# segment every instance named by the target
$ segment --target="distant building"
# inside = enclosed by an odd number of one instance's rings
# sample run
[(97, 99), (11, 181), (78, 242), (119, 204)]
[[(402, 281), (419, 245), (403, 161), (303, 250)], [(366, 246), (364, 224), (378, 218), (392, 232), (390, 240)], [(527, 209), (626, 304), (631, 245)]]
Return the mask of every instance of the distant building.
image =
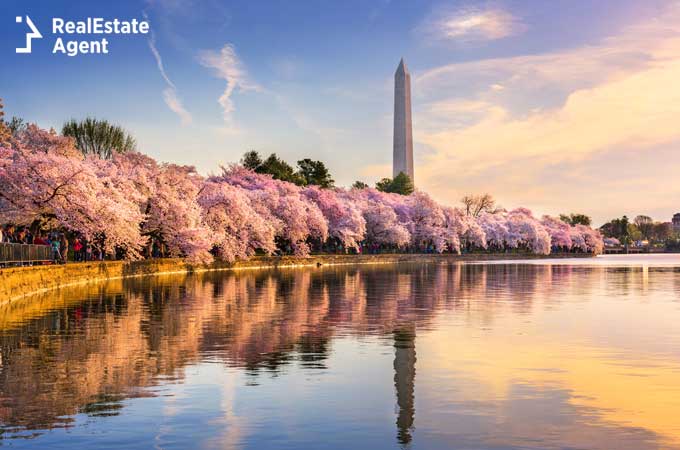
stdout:
[(675, 213), (672, 219), (672, 223), (673, 231), (676, 232), (680, 232), (680, 213)]
[(411, 79), (410, 74), (402, 57), (395, 75), (394, 117), (393, 156), (393, 178), (402, 172), (409, 176), (410, 180), (415, 183), (414, 177), (413, 156), (412, 122), (411, 113)]

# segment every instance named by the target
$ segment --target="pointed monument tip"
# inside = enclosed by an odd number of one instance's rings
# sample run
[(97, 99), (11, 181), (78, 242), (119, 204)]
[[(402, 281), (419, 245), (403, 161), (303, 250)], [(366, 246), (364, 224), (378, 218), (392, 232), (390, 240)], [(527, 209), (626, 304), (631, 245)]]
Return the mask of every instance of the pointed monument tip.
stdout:
[(403, 56), (400, 60), (400, 62), (397, 69), (397, 73), (404, 72), (405, 72), (408, 70), (405, 63)]

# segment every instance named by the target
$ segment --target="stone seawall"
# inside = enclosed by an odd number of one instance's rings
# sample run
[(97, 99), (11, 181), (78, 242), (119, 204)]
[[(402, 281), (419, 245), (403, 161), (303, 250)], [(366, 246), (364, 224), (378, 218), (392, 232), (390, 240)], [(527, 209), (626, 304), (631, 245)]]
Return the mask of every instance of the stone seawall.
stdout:
[[(259, 257), (233, 263), (216, 263), (209, 265), (199, 265), (191, 264), (181, 259), (159, 259), (129, 262), (123, 261), (111, 261), (25, 267), (13, 267), (0, 269), (0, 306), (10, 303), (20, 298), (58, 288), (89, 283), (95, 283), (109, 280), (163, 274), (186, 273), (222, 270), (236, 270), (304, 266), (362, 264), (384, 264), (404, 262), (455, 261), (539, 258), (542, 256), (521, 254), (501, 255), (488, 254), (454, 255), (389, 254), (379, 255), (322, 255), (306, 257)], [(577, 255), (567, 255), (573, 257)]]

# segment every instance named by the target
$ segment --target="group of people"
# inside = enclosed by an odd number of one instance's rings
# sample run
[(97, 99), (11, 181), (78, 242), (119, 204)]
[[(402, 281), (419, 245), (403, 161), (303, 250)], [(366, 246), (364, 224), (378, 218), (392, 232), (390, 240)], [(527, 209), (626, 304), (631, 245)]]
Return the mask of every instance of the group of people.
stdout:
[(49, 246), (51, 251), (51, 258), (54, 262), (65, 263), (69, 260), (69, 255), (72, 254), (72, 260), (77, 262), (103, 260), (103, 253), (97, 247), (78, 236), (73, 237), (73, 241), (70, 242), (65, 232), (52, 231), (44, 234), (41, 232), (32, 233), (29, 227), (17, 227), (12, 225), (4, 226), (0, 226), (0, 242), (14, 244), (25, 244)]
[[(29, 227), (8, 226), (0, 226), (0, 243), (6, 243), (44, 245), (50, 247), (51, 260), (58, 263), (94, 261), (103, 261), (105, 256), (100, 247), (73, 233), (67, 233), (63, 231), (52, 231), (45, 233), (38, 231), (34, 233)], [(364, 242), (359, 242), (357, 248), (346, 248), (339, 239), (330, 239), (323, 243), (315, 242), (311, 243), (311, 253), (348, 254), (412, 253), (416, 252), (433, 253), (437, 252), (433, 244), (426, 245), (422, 248), (418, 249), (393, 245)], [(143, 254), (147, 258), (164, 258), (170, 256), (167, 246), (159, 237), (150, 236), (148, 243)], [(293, 254), (293, 249), (290, 243), (281, 242), (278, 251), (274, 254), (283, 255)], [(117, 253), (108, 255), (107, 258), (120, 259), (122, 255)]]
[(5, 227), (0, 227), (0, 242), (5, 243), (33, 244), (34, 238), (29, 228), (23, 227), (17, 227), (9, 225)]
[[(95, 261), (101, 261), (106, 258), (100, 246), (87, 240), (75, 233), (66, 232), (62, 230), (45, 232), (39, 231), (32, 231), (30, 227), (10, 225), (0, 225), (0, 243), (38, 245), (49, 246), (50, 250), (51, 260), (57, 263)], [(147, 258), (161, 258), (169, 256), (166, 244), (159, 238), (151, 237), (144, 253)], [(116, 253), (107, 256), (107, 258), (117, 259), (123, 256)], [(0, 265), (2, 261), (0, 256)]]

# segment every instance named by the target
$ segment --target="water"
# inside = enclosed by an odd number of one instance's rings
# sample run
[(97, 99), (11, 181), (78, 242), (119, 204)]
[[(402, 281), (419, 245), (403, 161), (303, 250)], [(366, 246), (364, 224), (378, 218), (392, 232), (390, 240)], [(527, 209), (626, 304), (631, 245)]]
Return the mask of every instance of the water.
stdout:
[(55, 292), (4, 308), (0, 315), (0, 445), (32, 448), (83, 448), (420, 449), (625, 449), (680, 448), (680, 256), (613, 256), (587, 260), (468, 264), (413, 264), (290, 269), (131, 279)]

